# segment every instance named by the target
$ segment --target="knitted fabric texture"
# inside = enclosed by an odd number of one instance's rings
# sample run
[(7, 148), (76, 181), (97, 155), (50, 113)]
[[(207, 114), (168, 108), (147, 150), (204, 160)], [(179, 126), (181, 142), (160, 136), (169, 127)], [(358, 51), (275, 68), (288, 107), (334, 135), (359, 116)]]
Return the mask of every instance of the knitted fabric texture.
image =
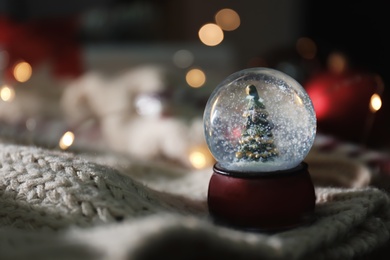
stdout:
[[(214, 224), (207, 213), (206, 194), (210, 171), (193, 174), (172, 174), (166, 179), (161, 177), (167, 173), (152, 165), (124, 164), (110, 158), (91, 155), (79, 155), (20, 145), (2, 144), (0, 148), (0, 259), (169, 259), (199, 259), (224, 258), (233, 259), (351, 259), (368, 254), (389, 241), (390, 215), (389, 199), (386, 193), (373, 187), (347, 188), (316, 187), (317, 202), (314, 222), (309, 225), (274, 234), (258, 233), (236, 230)], [(159, 176), (160, 180), (152, 182), (152, 176)]]

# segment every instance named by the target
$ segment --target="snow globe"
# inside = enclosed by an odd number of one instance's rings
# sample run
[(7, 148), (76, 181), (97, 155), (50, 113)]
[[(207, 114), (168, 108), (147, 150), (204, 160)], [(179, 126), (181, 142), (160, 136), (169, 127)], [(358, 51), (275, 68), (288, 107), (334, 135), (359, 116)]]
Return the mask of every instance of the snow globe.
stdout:
[(316, 198), (313, 184), (308, 170), (308, 166), (304, 161), (312, 146), (316, 135), (316, 118), (311, 99), (301, 85), (291, 77), (284, 73), (270, 68), (250, 68), (233, 73), (217, 86), (210, 96), (204, 111), (204, 128), (206, 141), (211, 153), (217, 161), (214, 166), (208, 189), (208, 206), (210, 214), (215, 221), (235, 227), (253, 230), (282, 230), (307, 223), (312, 219)]

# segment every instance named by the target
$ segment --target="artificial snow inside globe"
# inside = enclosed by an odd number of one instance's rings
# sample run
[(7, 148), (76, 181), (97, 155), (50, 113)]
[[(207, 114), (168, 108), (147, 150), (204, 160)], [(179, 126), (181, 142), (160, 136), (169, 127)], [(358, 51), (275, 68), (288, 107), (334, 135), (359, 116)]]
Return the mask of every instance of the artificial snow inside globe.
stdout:
[(233, 73), (217, 86), (210, 96), (204, 111), (204, 127), (206, 141), (210, 150), (217, 162), (214, 166), (214, 172), (210, 180), (208, 197), (209, 211), (218, 220), (238, 226), (256, 229), (266, 229), (291, 227), (303, 222), (314, 209), (315, 198), (314, 189), (308, 170), (308, 165), (303, 162), (312, 147), (316, 134), (316, 117), (312, 102), (305, 90), (296, 80), (284, 73), (273, 69), (265, 68), (250, 68)]

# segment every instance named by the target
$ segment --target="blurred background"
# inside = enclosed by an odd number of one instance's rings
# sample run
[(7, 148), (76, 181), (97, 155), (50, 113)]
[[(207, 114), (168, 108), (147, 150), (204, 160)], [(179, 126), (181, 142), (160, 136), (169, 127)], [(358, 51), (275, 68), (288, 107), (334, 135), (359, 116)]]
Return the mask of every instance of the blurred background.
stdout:
[(174, 0), (169, 1), (155, 0), (72, 0), (64, 1), (34, 0), (0, 0), (0, 135), (3, 140), (37, 145), (64, 150), (71, 149), (111, 150), (142, 159), (167, 158), (190, 167), (201, 168), (213, 163), (205, 147), (201, 120), (204, 107), (210, 94), (221, 81), (233, 72), (250, 67), (268, 67), (280, 70), (295, 78), (306, 89), (314, 104), (318, 121), (318, 132), (374, 149), (386, 151), (390, 148), (389, 95), (387, 88), (389, 84), (388, 63), (390, 57), (385, 1), (339, 1), (279, 0), (243, 1), (223, 0), (206, 1)]

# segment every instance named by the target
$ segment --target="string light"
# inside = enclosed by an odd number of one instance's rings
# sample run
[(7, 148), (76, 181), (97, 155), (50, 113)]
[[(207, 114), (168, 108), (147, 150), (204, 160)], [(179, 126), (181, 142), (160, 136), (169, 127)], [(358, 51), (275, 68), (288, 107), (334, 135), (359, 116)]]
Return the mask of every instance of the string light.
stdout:
[(67, 131), (61, 138), (59, 142), (59, 146), (62, 150), (66, 150), (67, 149), (73, 144), (75, 136), (74, 135), (71, 131)]
[(4, 85), (0, 90), (0, 97), (3, 101), (8, 102), (9, 102), (13, 101), (15, 96), (15, 92), (13, 88), (6, 85)]
[(206, 81), (206, 77), (204, 72), (202, 70), (198, 69), (192, 69), (188, 71), (186, 75), (186, 81), (188, 85), (194, 88), (198, 88), (204, 85)]
[(32, 68), (30, 64), (24, 61), (22, 61), (15, 65), (13, 72), (14, 78), (19, 82), (25, 82), (29, 80), (32, 74)]
[(208, 46), (215, 46), (219, 44), (223, 41), (224, 37), (224, 35), (223, 31), (219, 25), (213, 23), (209, 23), (204, 25), (199, 29), (198, 35), (202, 43)]
[(220, 26), (223, 30), (228, 31), (232, 31), (236, 29), (240, 26), (240, 17), (237, 12), (231, 9), (227, 8), (223, 9), (222, 9), (216, 13), (215, 18), (216, 24)]

